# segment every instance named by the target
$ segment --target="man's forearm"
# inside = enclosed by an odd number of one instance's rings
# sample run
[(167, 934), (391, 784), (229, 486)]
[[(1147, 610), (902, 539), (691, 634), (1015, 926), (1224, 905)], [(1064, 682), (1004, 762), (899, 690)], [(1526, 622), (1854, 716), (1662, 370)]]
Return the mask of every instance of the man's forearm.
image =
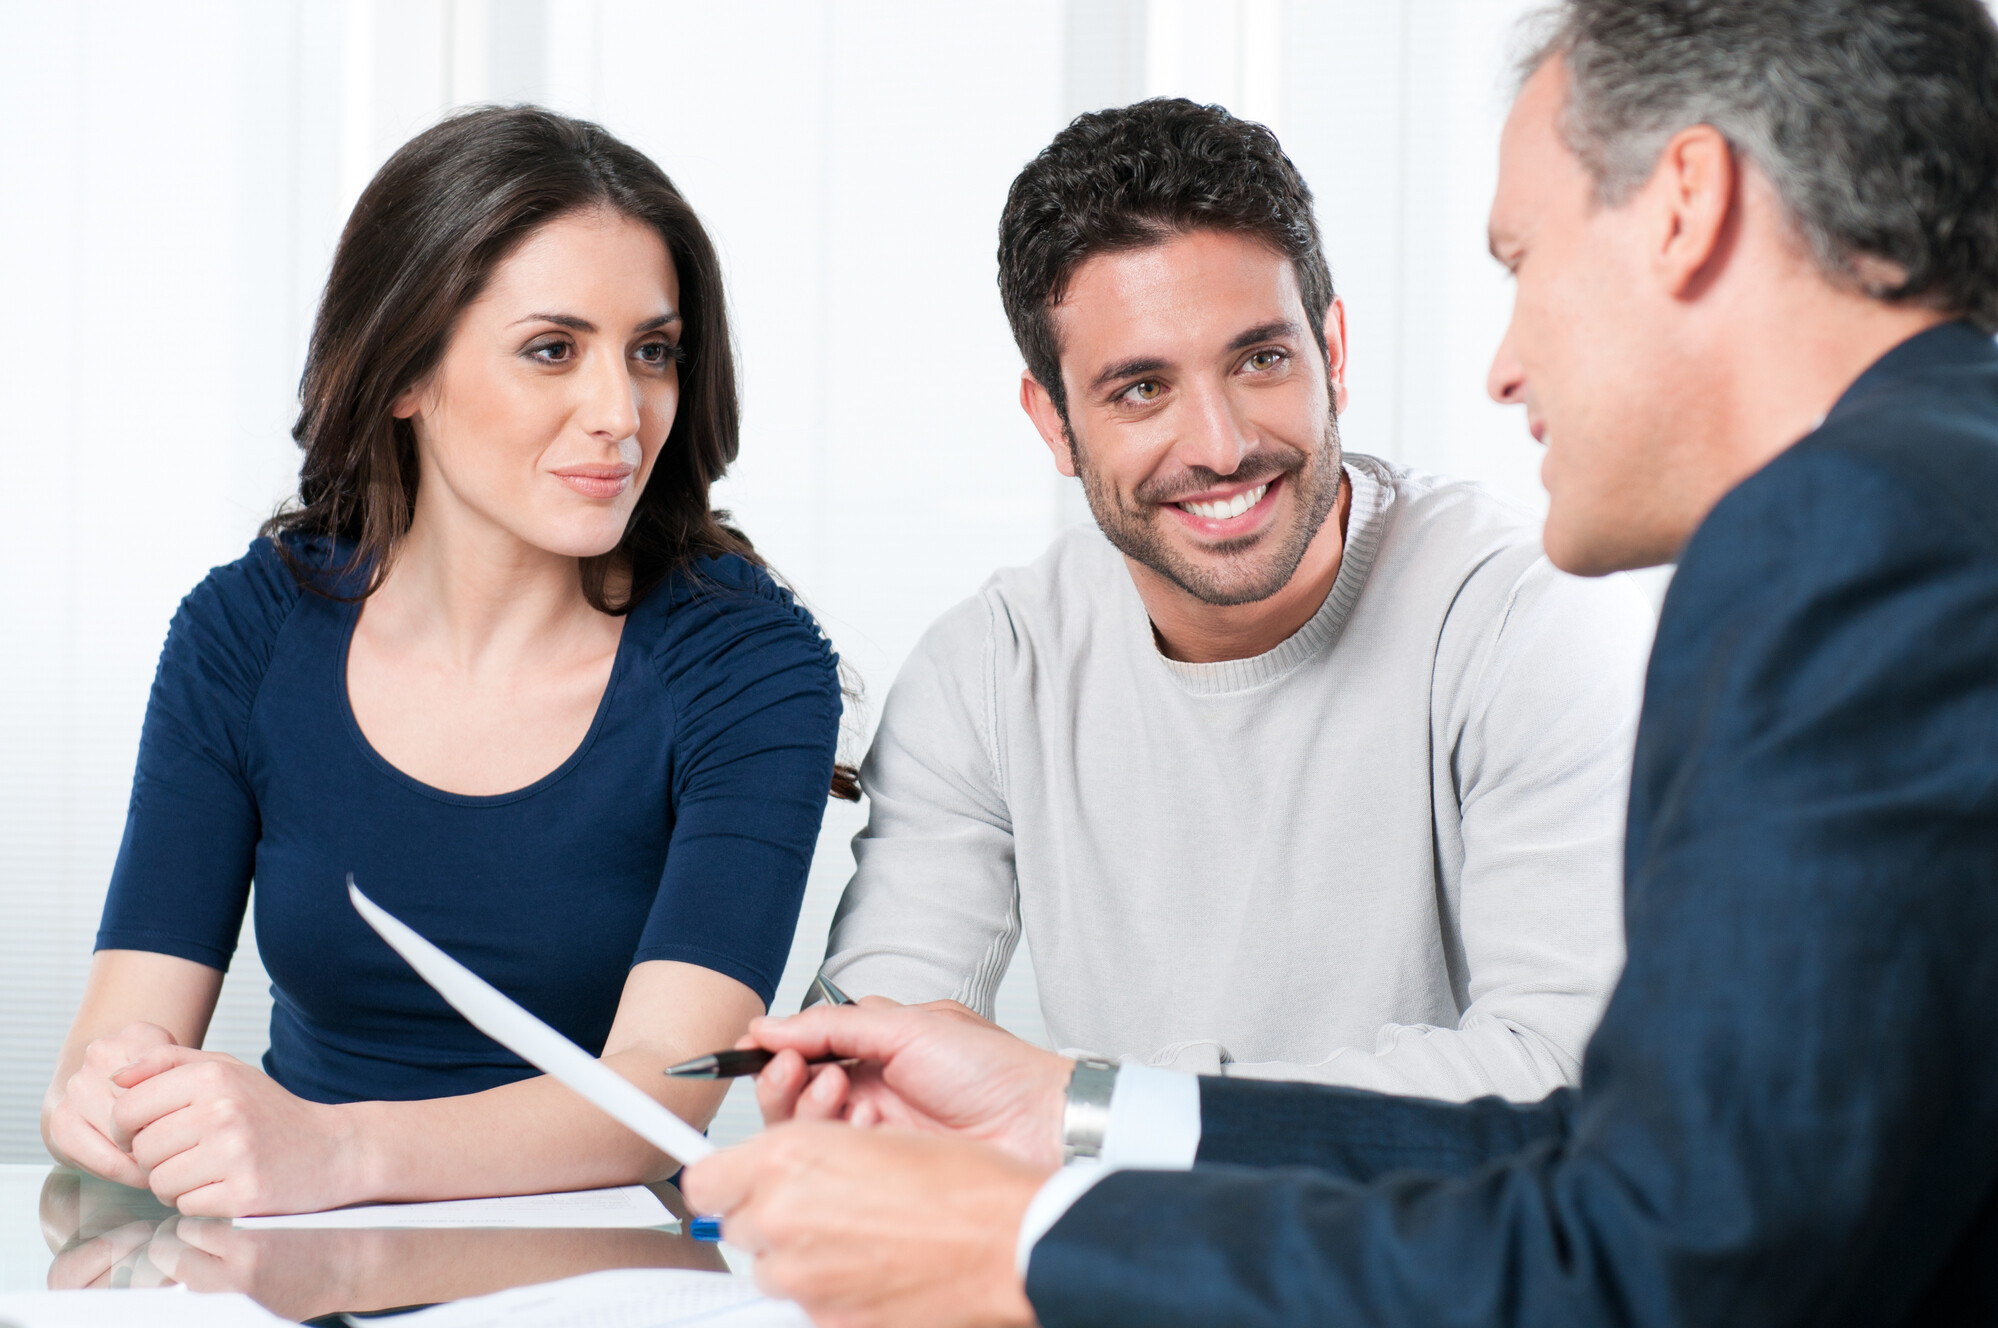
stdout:
[(1492, 1097), (1461, 1104), (1393, 1097), (1338, 1087), (1205, 1077), (1200, 1080), (1201, 1134), (1196, 1162), (1268, 1167), (1308, 1165), (1345, 1179), (1364, 1183), (1389, 1172), (1410, 1169), (1457, 1174), (1521, 1149), (1538, 1140), (1566, 1134), (1575, 1090), (1561, 1089), (1536, 1104), (1517, 1106)]

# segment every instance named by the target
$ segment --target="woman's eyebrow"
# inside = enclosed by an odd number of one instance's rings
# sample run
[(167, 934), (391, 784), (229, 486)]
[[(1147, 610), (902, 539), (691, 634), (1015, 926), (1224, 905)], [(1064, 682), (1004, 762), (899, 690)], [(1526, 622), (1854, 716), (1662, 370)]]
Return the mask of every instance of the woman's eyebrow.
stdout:
[(532, 322), (546, 322), (580, 332), (593, 333), (597, 331), (596, 326), (587, 320), (573, 315), (554, 313), (532, 313), (515, 321), (511, 326)]
[[(594, 323), (574, 315), (554, 313), (533, 313), (515, 321), (514, 326), (531, 322), (545, 322), (583, 333), (594, 333), (599, 330)], [(678, 311), (670, 310), (638, 324), (633, 331), (642, 332), (654, 330), (681, 322), (682, 318)]]

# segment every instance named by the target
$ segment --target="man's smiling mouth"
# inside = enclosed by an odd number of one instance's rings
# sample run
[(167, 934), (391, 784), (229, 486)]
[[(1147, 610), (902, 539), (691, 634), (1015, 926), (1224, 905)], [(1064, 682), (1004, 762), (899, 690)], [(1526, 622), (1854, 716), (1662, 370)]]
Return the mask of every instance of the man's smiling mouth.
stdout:
[(1212, 520), (1230, 519), (1246, 512), (1262, 499), (1269, 487), (1269, 481), (1243, 491), (1229, 499), (1206, 502), (1181, 502), (1174, 505), (1193, 515)]

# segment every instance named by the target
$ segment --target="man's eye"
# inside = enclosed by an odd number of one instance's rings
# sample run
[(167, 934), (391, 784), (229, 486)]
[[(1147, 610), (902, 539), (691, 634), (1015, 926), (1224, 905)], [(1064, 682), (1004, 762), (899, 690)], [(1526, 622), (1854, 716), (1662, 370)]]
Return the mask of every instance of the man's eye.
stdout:
[(1127, 400), (1136, 404), (1147, 404), (1157, 399), (1163, 393), (1163, 386), (1155, 381), (1147, 380), (1134, 384), (1125, 390), (1122, 395)]
[(1264, 349), (1253, 353), (1247, 360), (1247, 367), (1260, 371), (1265, 371), (1279, 366), (1287, 358), (1284, 351), (1273, 349)]

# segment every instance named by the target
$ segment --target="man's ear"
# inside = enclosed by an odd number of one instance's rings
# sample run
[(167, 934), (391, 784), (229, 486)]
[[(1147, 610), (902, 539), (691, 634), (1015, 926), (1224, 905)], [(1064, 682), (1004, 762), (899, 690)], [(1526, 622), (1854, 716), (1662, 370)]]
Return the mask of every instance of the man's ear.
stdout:
[(1726, 138), (1711, 125), (1696, 125), (1675, 134), (1665, 147), (1646, 190), (1657, 210), (1652, 266), (1666, 294), (1676, 299), (1690, 296), (1723, 247), (1740, 186), (1739, 164)]
[(1020, 393), (1021, 405), (1052, 454), (1058, 470), (1062, 475), (1073, 478), (1077, 475), (1069, 430), (1046, 388), (1028, 371), (1022, 371)]
[(1326, 354), (1329, 381), (1335, 412), (1343, 414), (1347, 408), (1348, 394), (1346, 383), (1347, 352), (1345, 311), (1342, 298), (1334, 296), (1325, 312), (1322, 325)]

